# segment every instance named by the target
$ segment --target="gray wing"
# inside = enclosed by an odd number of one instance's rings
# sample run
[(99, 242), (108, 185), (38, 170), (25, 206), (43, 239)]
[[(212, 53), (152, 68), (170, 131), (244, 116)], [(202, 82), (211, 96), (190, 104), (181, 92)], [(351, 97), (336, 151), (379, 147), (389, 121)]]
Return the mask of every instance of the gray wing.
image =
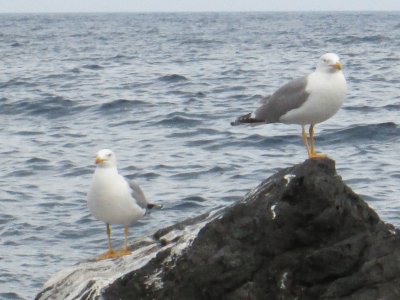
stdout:
[(131, 194), (132, 196), (136, 201), (139, 206), (146, 209), (149, 203), (148, 203), (146, 198), (142, 190), (138, 184), (132, 180), (128, 180), (128, 183), (131, 189)]
[(273, 94), (265, 98), (263, 105), (258, 108), (255, 112), (255, 119), (263, 120), (267, 123), (279, 122), (280, 117), (287, 113), (289, 111), (300, 107), (307, 99), (309, 95), (306, 90), (308, 75), (289, 82), (280, 88)]
[(150, 203), (147, 200), (144, 194), (144, 193), (140, 187), (135, 181), (131, 180), (127, 180), (128, 184), (131, 189), (131, 195), (136, 201), (139, 206), (145, 209), (160, 208), (164, 207), (163, 206), (158, 204)]

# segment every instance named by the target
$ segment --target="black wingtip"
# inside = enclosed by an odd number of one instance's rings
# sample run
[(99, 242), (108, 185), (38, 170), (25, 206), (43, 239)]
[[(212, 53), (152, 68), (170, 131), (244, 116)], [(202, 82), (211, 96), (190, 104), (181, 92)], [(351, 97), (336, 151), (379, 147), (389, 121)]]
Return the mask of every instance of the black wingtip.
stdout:
[(147, 204), (147, 209), (162, 209), (163, 207), (163, 205), (153, 204), (154, 203), (151, 203)]
[(242, 124), (255, 123), (262, 123), (265, 121), (259, 120), (257, 119), (252, 117), (252, 113), (249, 113), (242, 116), (241, 116), (234, 121), (230, 123), (232, 124), (230, 125), (234, 126)]
[(243, 123), (247, 123), (246, 121), (251, 117), (251, 113), (248, 113), (248, 114), (238, 117), (235, 121), (231, 122), (231, 126), (241, 125), (239, 124)]

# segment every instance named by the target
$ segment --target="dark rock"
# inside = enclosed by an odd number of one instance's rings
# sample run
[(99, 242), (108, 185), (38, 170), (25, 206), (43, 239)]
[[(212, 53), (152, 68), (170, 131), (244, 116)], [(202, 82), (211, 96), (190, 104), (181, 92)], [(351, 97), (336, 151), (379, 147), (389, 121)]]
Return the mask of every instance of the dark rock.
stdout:
[[(400, 235), (392, 227), (385, 225), (368, 205), (346, 186), (336, 173), (333, 160), (308, 160), (304, 163), (281, 171), (263, 183), (242, 202), (226, 209), (222, 217), (212, 221), (202, 229), (193, 243), (171, 266), (163, 264), (162, 256), (158, 256), (153, 263), (117, 281), (107, 288), (104, 293), (105, 299), (297, 299), (400, 299)], [(142, 284), (144, 276), (161, 267), (165, 268), (161, 276), (162, 288)]]
[[(359, 300), (380, 299), (391, 300), (400, 299), (400, 232), (392, 226), (381, 221), (378, 216), (364, 201), (342, 182), (335, 170), (334, 162), (329, 159), (308, 160), (301, 164), (282, 170), (265, 181), (238, 203), (211, 215), (205, 215), (162, 230), (155, 234), (155, 240), (159, 240), (157, 251), (147, 263), (119, 277), (100, 291), (104, 299), (186, 299), (280, 299), (324, 299)], [(171, 236), (171, 232), (190, 230), (202, 228), (194, 239), (188, 240), (184, 234)]]

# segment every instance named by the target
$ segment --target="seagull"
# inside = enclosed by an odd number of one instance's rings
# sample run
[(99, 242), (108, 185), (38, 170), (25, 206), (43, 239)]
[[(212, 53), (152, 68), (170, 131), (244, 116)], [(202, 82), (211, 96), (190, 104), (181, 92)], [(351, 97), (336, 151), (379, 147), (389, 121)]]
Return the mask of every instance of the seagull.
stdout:
[[(141, 188), (133, 181), (129, 181), (119, 174), (117, 168), (117, 163), (115, 154), (110, 149), (103, 149), (97, 153), (95, 162), (97, 166), (87, 195), (88, 207), (92, 215), (97, 219), (106, 222), (108, 243), (108, 251), (98, 257), (97, 260), (101, 260), (111, 258), (118, 257), (130, 254), (127, 242), (129, 225), (141, 219), (145, 214), (147, 209), (162, 207), (148, 202)], [(111, 242), (111, 233), (110, 224), (119, 224), (124, 225), (125, 242), (122, 250), (116, 251), (113, 248)]]
[[(315, 124), (323, 122), (335, 115), (343, 104), (347, 90), (345, 78), (342, 71), (342, 65), (337, 54), (331, 53), (326, 53), (320, 57), (314, 72), (300, 78), (292, 80), (281, 87), (271, 95), (265, 98), (262, 105), (253, 113), (249, 113), (236, 119), (231, 125), (237, 125), (245, 123), (249, 123), (255, 125), (260, 124), (273, 123), (297, 124), (302, 126), (302, 138), (307, 150), (308, 158), (318, 158), (325, 157), (328, 155), (316, 152), (314, 141), (314, 130)], [(305, 127), (309, 124), (309, 143)]]

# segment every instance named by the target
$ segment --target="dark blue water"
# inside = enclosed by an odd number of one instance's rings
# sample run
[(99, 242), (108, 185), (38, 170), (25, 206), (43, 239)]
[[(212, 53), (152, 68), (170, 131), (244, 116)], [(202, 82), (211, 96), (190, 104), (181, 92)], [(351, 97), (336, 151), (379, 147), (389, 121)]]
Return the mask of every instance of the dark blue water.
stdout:
[[(154, 212), (131, 228), (131, 238), (152, 233), (160, 228), (217, 207), (227, 205), (239, 199), (250, 189), (279, 169), (302, 161), (307, 157), (298, 126), (276, 124), (259, 127), (230, 127), (230, 121), (258, 106), (260, 99), (290, 79), (312, 71), (319, 56), (326, 52), (338, 52), (344, 64), (349, 90), (345, 104), (338, 114), (316, 128), (317, 148), (336, 160), (339, 173), (352, 188), (363, 196), (385, 221), (400, 226), (400, 130), (399, 121), (400, 99), (400, 13), (282, 13), (186, 14), (170, 14), (0, 15), (0, 118), (1, 122), (0, 175), (0, 299), (31, 299), (51, 275), (62, 268), (97, 255), (106, 248), (105, 225), (91, 217), (86, 206), (86, 194), (94, 167), (94, 155), (100, 148), (112, 148), (116, 153), (121, 174), (137, 180), (151, 200), (164, 204), (164, 211)], [(113, 226), (113, 238), (116, 245), (123, 242), (123, 228)]]

